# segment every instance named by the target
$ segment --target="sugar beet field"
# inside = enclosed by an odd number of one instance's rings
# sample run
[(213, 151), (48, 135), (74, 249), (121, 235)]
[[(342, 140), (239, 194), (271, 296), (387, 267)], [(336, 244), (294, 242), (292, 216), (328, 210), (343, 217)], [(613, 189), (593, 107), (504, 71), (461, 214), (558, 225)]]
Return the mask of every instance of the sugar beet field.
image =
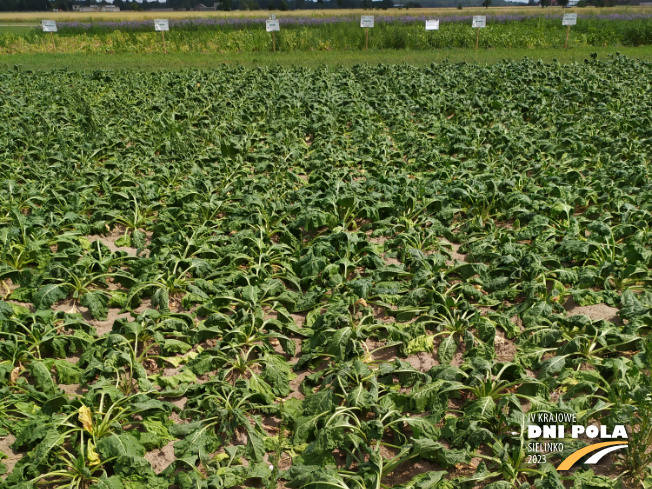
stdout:
[[(125, 71), (3, 71), (0, 75), (0, 467), (2, 489), (49, 488), (111, 489), (261, 487), (368, 489), (557, 489), (652, 488), (652, 335), (652, 179), (652, 64), (618, 56), (568, 65), (524, 60), (485, 66), (442, 63), (423, 68), (387, 65), (346, 68), (243, 68), (145, 73)], [(585, 455), (569, 470), (556, 470), (563, 459), (589, 444), (612, 441), (620, 425), (626, 446), (589, 465)], [(531, 415), (573, 416), (562, 438), (530, 438)], [(535, 442), (555, 442), (551, 451), (531, 446)], [(571, 437), (571, 424), (588, 428)]]

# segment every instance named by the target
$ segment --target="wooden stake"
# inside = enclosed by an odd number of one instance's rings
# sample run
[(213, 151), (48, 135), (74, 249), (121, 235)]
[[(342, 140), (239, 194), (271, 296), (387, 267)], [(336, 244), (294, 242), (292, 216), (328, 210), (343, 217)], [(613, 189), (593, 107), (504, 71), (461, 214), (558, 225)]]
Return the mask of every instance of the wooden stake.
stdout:
[(478, 50), (479, 44), (479, 36), (480, 28), (477, 28), (476, 44), (475, 49)]
[(273, 51), (275, 54), (275, 33), (276, 32), (272, 31), (273, 45)]
[(167, 54), (166, 44), (165, 40), (164, 31), (161, 31), (162, 35), (163, 44), (164, 48), (164, 53)]
[(368, 48), (368, 38), (369, 28), (365, 28), (366, 35), (365, 42), (365, 50), (369, 49)]
[(53, 50), (56, 51), (56, 46), (53, 34), (53, 32), (50, 32), (51, 36), (52, 43), (53, 47)]
[(566, 36), (564, 49), (567, 49), (568, 45), (568, 41), (569, 37), (570, 29), (571, 26), (569, 24), (567, 27), (567, 32)]

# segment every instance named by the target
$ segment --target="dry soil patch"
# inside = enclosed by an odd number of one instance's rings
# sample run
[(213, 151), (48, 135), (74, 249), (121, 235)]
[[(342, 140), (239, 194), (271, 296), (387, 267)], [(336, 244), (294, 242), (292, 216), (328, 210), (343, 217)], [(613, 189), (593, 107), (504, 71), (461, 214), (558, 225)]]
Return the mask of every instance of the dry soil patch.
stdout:
[(173, 446), (176, 440), (170, 442), (160, 449), (154, 450), (146, 453), (144, 457), (151, 465), (155, 473), (159, 474), (173, 462), (176, 460)]
[(1, 460), (0, 463), (2, 463), (7, 467), (7, 471), (5, 475), (0, 476), (0, 480), (4, 480), (7, 475), (11, 473), (14, 467), (23, 456), (23, 454), (19, 452), (13, 451), (10, 447), (16, 440), (14, 436), (9, 434), (4, 437), (0, 437), (0, 451), (4, 453), (8, 458)]
[[(137, 256), (137, 248), (117, 246), (116, 241), (123, 237), (126, 231), (126, 228), (122, 226), (118, 226), (106, 235), (91, 235), (86, 237), (91, 243), (99, 241), (108, 247), (111, 252), (122, 251), (132, 256)], [(149, 234), (148, 238), (151, 237), (151, 233), (147, 233)]]
[(501, 362), (512, 362), (515, 357), (517, 349), (515, 343), (507, 339), (506, 338), (503, 331), (497, 328), (494, 342), (494, 346), (496, 355), (496, 359)]
[(383, 484), (389, 487), (408, 483), (410, 481), (416, 476), (425, 472), (441, 470), (441, 468), (425, 460), (420, 460), (415, 462), (411, 461), (407, 461), (397, 466), (394, 471), (387, 475), (383, 480)]
[(407, 356), (404, 360), (417, 370), (424, 373), (434, 366), (439, 364), (436, 358), (436, 353), (432, 352), (419, 352), (412, 355)]
[(453, 243), (444, 238), (440, 238), (440, 242), (451, 247), (450, 255), (451, 253), (451, 259), (446, 261), (446, 266), (453, 266), (456, 261), (467, 262), (467, 255), (459, 253), (459, 248), (460, 250), (461, 245), (457, 243)]
[(580, 306), (571, 298), (564, 303), (564, 308), (569, 316), (576, 315), (584, 315), (588, 317), (592, 320), (604, 320), (612, 322), (616, 324), (620, 324), (620, 319), (618, 316), (619, 309), (607, 305), (602, 303), (588, 306)]

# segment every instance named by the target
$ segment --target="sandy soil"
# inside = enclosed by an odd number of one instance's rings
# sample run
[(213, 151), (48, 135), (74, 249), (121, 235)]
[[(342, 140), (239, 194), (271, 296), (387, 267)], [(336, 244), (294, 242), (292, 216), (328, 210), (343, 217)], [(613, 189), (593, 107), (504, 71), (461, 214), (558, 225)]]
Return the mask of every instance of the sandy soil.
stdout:
[(366, 233), (367, 237), (367, 241), (373, 244), (384, 245), (385, 241), (386, 242), (390, 239), (384, 236), (378, 236), (374, 237), (372, 236), (373, 230), (368, 230)]
[[(66, 299), (56, 303), (52, 306), (52, 310), (59, 311), (64, 311), (68, 313), (80, 313), (86, 322), (95, 328), (99, 337), (112, 331), (113, 325), (116, 320), (122, 318), (131, 318), (132, 316), (130, 312), (120, 313), (120, 309), (116, 308), (109, 308), (106, 320), (100, 320), (94, 319), (87, 308), (76, 303), (71, 299)], [(148, 308), (146, 301), (143, 301), (143, 304), (137, 309), (135, 311), (140, 312)]]
[(592, 320), (604, 320), (612, 322), (616, 324), (621, 324), (621, 321), (618, 315), (619, 309), (602, 304), (598, 304), (587, 306), (578, 306), (572, 298), (566, 301), (563, 306), (569, 316), (574, 315), (584, 315), (588, 317)]
[(291, 380), (289, 384), (291, 392), (286, 399), (297, 398), (302, 399), (306, 397), (299, 391), (299, 387), (308, 375), (312, 374), (313, 372), (309, 370), (305, 370), (297, 373), (297, 377)]
[(397, 466), (396, 469), (382, 480), (383, 484), (389, 487), (393, 487), (393, 486), (407, 483), (413, 479), (416, 475), (431, 471), (443, 470), (441, 468), (434, 464), (425, 460), (414, 461), (410, 460)]
[(7, 471), (5, 475), (0, 476), (0, 480), (4, 480), (8, 474), (12, 471), (14, 467), (23, 456), (24, 454), (14, 451), (10, 447), (14, 442), (16, 440), (15, 437), (10, 434), (4, 437), (0, 437), (0, 451), (9, 457), (8, 458), (1, 460), (0, 463), (2, 463), (7, 467)]
[[(99, 240), (101, 242), (107, 246), (112, 252), (123, 251), (132, 256), (137, 256), (137, 249), (130, 247), (122, 247), (116, 245), (116, 241), (125, 235), (126, 229), (124, 226), (116, 226), (111, 232), (106, 235), (91, 235), (86, 237), (91, 243)], [(150, 232), (146, 232), (146, 244), (150, 243), (152, 233)], [(149, 252), (144, 250), (144, 255), (148, 256)]]
[(380, 360), (388, 362), (392, 361), (399, 356), (398, 347), (394, 346), (386, 347), (386, 342), (382, 341), (378, 341), (371, 339), (366, 339), (366, 345), (370, 352), (373, 360)]
[(415, 354), (410, 355), (402, 360), (406, 361), (413, 367), (417, 370), (424, 373), (434, 366), (439, 364), (436, 358), (436, 353), (432, 352), (419, 352)]
[(521, 332), (525, 330), (521, 319), (518, 315), (514, 315), (514, 316), (510, 318), (510, 321), (517, 326)]
[(82, 396), (89, 391), (87, 388), (81, 388), (80, 384), (57, 384), (59, 388), (63, 390), (66, 395), (72, 398), (78, 396)]
[(461, 245), (457, 243), (453, 243), (444, 238), (440, 238), (440, 242), (446, 245), (451, 247), (451, 260), (446, 260), (446, 266), (454, 266), (456, 261), (465, 262), (467, 261), (467, 255), (459, 253), (459, 249)]
[(296, 323), (297, 327), (301, 328), (305, 322), (307, 314), (308, 313), (291, 313), (290, 315)]
[(170, 442), (160, 449), (155, 450), (145, 453), (144, 458), (151, 464), (153, 469), (156, 474), (160, 473), (172, 463), (176, 460), (173, 447), (177, 440), (175, 440)]
[(383, 253), (380, 255), (383, 260), (388, 266), (393, 265), (399, 266), (402, 264), (401, 263), (397, 258), (393, 257), (388, 257), (386, 253)]
[(494, 342), (494, 346), (496, 354), (496, 359), (501, 362), (510, 362), (514, 361), (517, 349), (514, 341), (507, 340), (503, 331), (497, 328)]

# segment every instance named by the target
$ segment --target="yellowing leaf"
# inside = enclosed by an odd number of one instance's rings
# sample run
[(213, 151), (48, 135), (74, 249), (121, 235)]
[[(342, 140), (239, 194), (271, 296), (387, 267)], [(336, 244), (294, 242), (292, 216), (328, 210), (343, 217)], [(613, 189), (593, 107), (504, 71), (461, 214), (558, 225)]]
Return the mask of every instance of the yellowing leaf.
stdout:
[(0, 280), (0, 284), (2, 287), (3, 291), (5, 291), (6, 293), (3, 292), (3, 296), (2, 299), (4, 300), (11, 294), (11, 290), (4, 280)]
[(214, 456), (214, 460), (218, 462), (220, 462), (224, 460), (226, 460), (230, 457), (225, 453), (221, 453)]
[(91, 466), (99, 465), (101, 462), (99, 455), (95, 450), (95, 447), (91, 440), (88, 440), (87, 455), (88, 465)]
[(92, 434), (93, 430), (92, 411), (85, 406), (80, 407), (78, 412), (79, 414), (79, 420), (82, 424), (83, 428), (87, 431)]
[(10, 376), (10, 384), (15, 384), (18, 378), (20, 373), (20, 368), (18, 367), (16, 367), (11, 371)]

